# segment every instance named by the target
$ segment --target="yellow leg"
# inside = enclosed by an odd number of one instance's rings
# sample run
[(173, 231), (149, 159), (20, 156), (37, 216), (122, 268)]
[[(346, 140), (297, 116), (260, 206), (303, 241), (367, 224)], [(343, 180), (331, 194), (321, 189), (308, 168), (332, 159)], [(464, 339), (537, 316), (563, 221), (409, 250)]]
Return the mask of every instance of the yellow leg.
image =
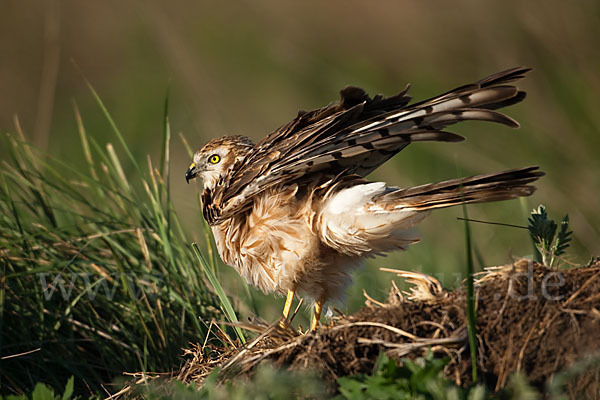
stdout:
[(284, 320), (281, 321), (280, 326), (282, 327), (286, 327), (288, 323), (288, 319), (291, 309), (295, 293), (295, 290), (288, 290), (286, 301), (284, 306), (283, 313)]
[(322, 300), (318, 300), (317, 302), (316, 300), (313, 318), (311, 324), (311, 331), (316, 331), (319, 324), (320, 317), (322, 312), (323, 301)]

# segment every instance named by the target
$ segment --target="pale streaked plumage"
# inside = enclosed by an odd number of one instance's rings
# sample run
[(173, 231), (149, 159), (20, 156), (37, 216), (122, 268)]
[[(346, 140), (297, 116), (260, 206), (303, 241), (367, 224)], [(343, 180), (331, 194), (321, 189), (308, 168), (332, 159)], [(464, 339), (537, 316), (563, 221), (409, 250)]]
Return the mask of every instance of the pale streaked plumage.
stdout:
[(299, 113), (296, 119), (272, 133), (255, 145), (247, 137), (235, 136), (213, 139), (195, 153), (193, 162), (186, 175), (186, 180), (199, 176), (204, 181), (203, 212), (212, 229), (221, 257), (249, 282), (266, 292), (288, 293), (288, 301), (297, 289), (317, 301), (317, 315), (324, 301), (341, 298), (350, 281), (350, 273), (365, 257), (405, 248), (419, 239), (412, 227), (426, 217), (432, 209), (461, 204), (503, 200), (530, 195), (535, 189), (528, 184), (543, 175), (536, 166), (403, 189), (366, 181), (363, 177), (411, 143), (417, 141), (462, 141), (463, 137), (441, 130), (446, 126), (465, 120), (492, 121), (515, 127), (519, 126), (513, 119), (492, 110), (522, 101), (525, 94), (509, 83), (522, 77), (529, 69), (513, 68), (425, 101), (408, 105), (407, 89), (389, 99), (380, 96), (370, 99), (362, 89), (351, 87), (343, 89), (341, 101), (317, 110)]

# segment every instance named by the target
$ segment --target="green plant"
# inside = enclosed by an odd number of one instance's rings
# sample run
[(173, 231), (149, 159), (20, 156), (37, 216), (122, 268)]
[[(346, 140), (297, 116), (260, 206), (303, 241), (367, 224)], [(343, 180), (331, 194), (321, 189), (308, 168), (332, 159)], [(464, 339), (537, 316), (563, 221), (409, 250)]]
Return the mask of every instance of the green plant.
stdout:
[[(382, 353), (377, 361), (376, 366), (372, 375), (358, 375), (339, 378), (338, 382), (340, 395), (336, 399), (349, 399), (354, 400), (375, 398), (380, 399), (433, 399), (466, 398), (467, 391), (457, 386), (449, 380), (443, 377), (442, 371), (449, 360), (434, 358), (431, 352), (425, 357), (412, 361), (405, 358), (402, 362), (402, 366), (398, 366), (396, 362)], [(471, 394), (469, 398), (480, 399), (485, 391), (482, 387), (478, 386), (470, 390)]]
[(340, 395), (335, 399), (349, 399), (353, 400), (374, 399), (445, 400), (452, 399), (480, 400), (489, 399), (507, 399), (534, 400), (540, 397), (539, 392), (531, 386), (526, 377), (517, 373), (510, 376), (507, 386), (499, 392), (494, 394), (490, 393), (484, 385), (479, 384), (462, 388), (443, 376), (443, 370), (448, 361), (447, 359), (435, 359), (430, 351), (426, 356), (412, 361), (406, 359), (402, 360), (402, 366), (398, 366), (395, 361), (390, 359), (384, 353), (379, 357), (373, 375), (360, 375), (338, 378)]
[(569, 219), (568, 214), (564, 216), (560, 224), (560, 228), (557, 233), (558, 226), (556, 222), (548, 217), (545, 206), (541, 205), (536, 209), (532, 210), (530, 218), (528, 220), (528, 230), (537, 250), (536, 256), (536, 260), (552, 268), (557, 257), (564, 254), (570, 243), (572, 231), (568, 231)]
[(34, 388), (32, 392), (30, 397), (24, 394), (20, 395), (10, 395), (6, 397), (6, 400), (27, 400), (30, 398), (34, 400), (69, 400), (72, 398), (74, 386), (74, 378), (75, 377), (71, 376), (66, 383), (64, 391), (62, 396), (56, 395), (53, 389), (42, 383), (37, 383)]

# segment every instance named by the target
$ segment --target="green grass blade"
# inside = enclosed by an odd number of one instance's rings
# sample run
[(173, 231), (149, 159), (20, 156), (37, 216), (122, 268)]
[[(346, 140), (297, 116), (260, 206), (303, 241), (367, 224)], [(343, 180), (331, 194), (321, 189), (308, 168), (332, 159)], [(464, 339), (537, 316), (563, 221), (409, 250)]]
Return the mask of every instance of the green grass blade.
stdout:
[[(232, 322), (239, 322), (231, 304), (220, 283), (215, 276), (200, 251), (196, 243), (191, 244), (198, 260), (209, 280), (209, 281), (215, 290), (221, 302), (221, 304), (225, 312), (227, 318)], [(234, 328), (240, 340), (245, 344), (246, 340), (240, 328), (236, 326)]]
[(191, 160), (193, 156), (193, 151), (184, 135), (180, 131), (179, 135), (180, 139), (182, 142), (190, 159)]
[(160, 172), (162, 177), (166, 180), (168, 179), (169, 169), (168, 170), (169, 165), (170, 143), (171, 134), (169, 118), (169, 89), (167, 89), (167, 93), (165, 99), (164, 105), (163, 120), (163, 133), (162, 148), (160, 164)]
[(129, 158), (141, 177), (141, 169), (138, 163), (129, 148), (122, 134), (118, 128), (112, 117), (110, 113), (104, 104), (99, 95), (89, 81), (86, 79), (86, 83), (98, 105), (107, 119), (113, 131), (116, 135), (124, 149)]
[(462, 205), (465, 228), (465, 240), (467, 269), (467, 278), (466, 282), (467, 290), (467, 325), (470, 353), (472, 364), (472, 376), (473, 382), (477, 382), (477, 342), (476, 335), (477, 331), (476, 320), (475, 299), (474, 288), (474, 268), (470, 226), (468, 219), (467, 206), (463, 203)]
[[(475, 271), (473, 257), (473, 249), (470, 225), (467, 209), (464, 199), (464, 194), (462, 190), (462, 184), (460, 188), (462, 203), (463, 218), (465, 225), (465, 247), (467, 268), (466, 285), (466, 294), (467, 332), (469, 344), (470, 354), (472, 365), (472, 379), (475, 384), (477, 381), (477, 341), (476, 337), (477, 331), (476, 302), (474, 290), (474, 275)], [(457, 167), (457, 176), (460, 176), (460, 172)]]
[(171, 208), (168, 206), (171, 200), (170, 191), (170, 154), (171, 132), (169, 116), (169, 90), (168, 90), (165, 98), (163, 118), (163, 138), (160, 168), (160, 174), (164, 182), (166, 203), (165, 201), (164, 211), (166, 215), (167, 227), (170, 233), (171, 229)]
[[(76, 102), (73, 102), (74, 113), (76, 121), (82, 147), (85, 157), (90, 169), (90, 173), (93, 178), (98, 179), (98, 177), (95, 168), (93, 157), (90, 148), (86, 130), (78, 107)], [(103, 193), (100, 190), (99, 194)]]

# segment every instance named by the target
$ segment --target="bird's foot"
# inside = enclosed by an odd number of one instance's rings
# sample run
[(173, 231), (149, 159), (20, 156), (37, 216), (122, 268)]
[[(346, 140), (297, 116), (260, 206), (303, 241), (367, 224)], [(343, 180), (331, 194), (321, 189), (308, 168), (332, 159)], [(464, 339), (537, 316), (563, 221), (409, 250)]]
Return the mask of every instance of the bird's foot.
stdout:
[(290, 321), (286, 318), (281, 318), (279, 323), (279, 327), (283, 329), (286, 329), (290, 327)]

